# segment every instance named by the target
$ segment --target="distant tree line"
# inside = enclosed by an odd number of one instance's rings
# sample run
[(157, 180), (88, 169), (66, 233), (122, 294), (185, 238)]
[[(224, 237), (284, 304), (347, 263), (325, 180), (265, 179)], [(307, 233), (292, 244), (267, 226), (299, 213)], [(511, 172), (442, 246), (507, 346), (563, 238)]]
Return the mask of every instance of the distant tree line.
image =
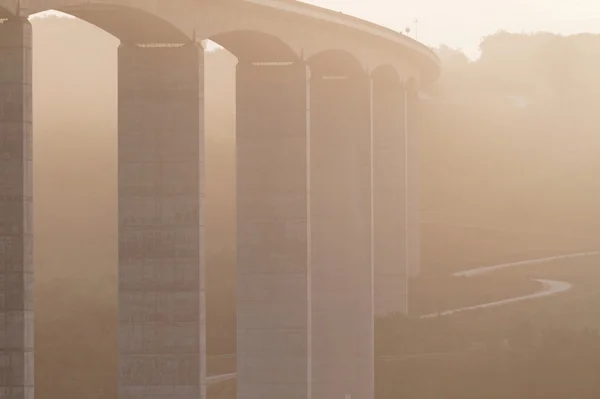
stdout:
[(437, 50), (443, 65), (442, 77), (425, 91), (429, 99), (423, 102), (421, 120), (423, 195), (423, 209), (480, 216), (529, 227), (536, 226), (548, 230), (593, 235), (600, 235), (600, 182), (595, 176), (599, 167), (600, 137), (597, 132), (600, 125), (597, 101), (600, 96), (600, 35), (584, 34), (565, 37), (546, 33), (526, 35), (499, 32), (482, 40), (480, 58), (471, 62), (461, 51), (444, 46)]

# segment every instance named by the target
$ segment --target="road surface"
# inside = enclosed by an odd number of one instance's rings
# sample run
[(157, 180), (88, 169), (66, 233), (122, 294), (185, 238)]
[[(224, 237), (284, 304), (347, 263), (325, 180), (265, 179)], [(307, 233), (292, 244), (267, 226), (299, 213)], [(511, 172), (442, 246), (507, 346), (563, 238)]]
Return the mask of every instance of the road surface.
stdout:
[[(535, 293), (527, 295), (510, 298), (498, 301), (481, 304), (422, 315), (420, 318), (431, 318), (452, 315), (457, 313), (505, 305), (523, 301), (555, 295), (566, 291), (572, 288), (572, 284), (566, 282), (553, 280), (539, 279), (531, 279), (542, 283), (542, 289)], [(514, 267), (552, 262), (552, 261), (600, 255), (600, 252), (586, 252), (584, 253), (579, 253), (527, 260), (477, 268), (454, 273), (452, 276), (457, 277), (469, 277), (491, 273), (510, 267)]]
[(455, 277), (468, 277), (485, 274), (506, 268), (537, 264), (547, 263), (558, 260), (570, 259), (583, 257), (600, 255), (600, 252), (586, 252), (584, 253), (580, 253), (564, 255), (542, 258), (526, 260), (522, 261), (490, 266), (483, 267), (457, 272), (452, 275)]
[(207, 384), (214, 384), (237, 378), (236, 377), (237, 373), (231, 373), (227, 374), (223, 374), (219, 375), (209, 376), (206, 379)]
[(523, 296), (515, 297), (503, 300), (455, 309), (445, 311), (436, 313), (432, 313), (420, 316), (421, 319), (452, 315), (461, 312), (493, 307), (539, 298), (555, 295), (566, 291), (572, 288), (572, 284), (562, 281), (539, 279), (532, 279), (543, 284), (543, 289), (535, 293)]

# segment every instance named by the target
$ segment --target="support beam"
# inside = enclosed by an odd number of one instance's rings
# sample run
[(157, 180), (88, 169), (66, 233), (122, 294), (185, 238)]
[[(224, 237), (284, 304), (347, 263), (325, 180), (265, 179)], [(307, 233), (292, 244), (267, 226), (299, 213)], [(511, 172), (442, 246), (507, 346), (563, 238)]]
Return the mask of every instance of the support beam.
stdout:
[(203, 48), (192, 43), (181, 47), (139, 47), (122, 43), (119, 49), (119, 177), (119, 399), (176, 399), (205, 398), (205, 340), (204, 241), (203, 209), (204, 195)]
[(310, 180), (311, 237), (312, 347), (312, 399), (372, 399), (374, 394), (373, 339), (373, 285), (371, 247), (371, 127), (370, 79), (363, 71), (326, 76), (313, 70), (310, 94), (311, 111)]
[(406, 166), (405, 91), (399, 81), (377, 76), (373, 80), (373, 151), (374, 233), (375, 305), (375, 316), (384, 316), (396, 313), (406, 314), (408, 310), (407, 236)]
[(33, 214), (32, 182), (32, 47), (31, 26), (27, 20), (7, 20), (0, 24), (0, 399), (34, 399), (34, 362), (33, 355), (34, 343), (33, 278), (33, 249), (32, 222)]
[(407, 188), (408, 192), (407, 199), (408, 233), (407, 237), (408, 257), (408, 269), (409, 277), (415, 277), (419, 275), (421, 270), (421, 232), (420, 191), (420, 151), (419, 114), (419, 105), (418, 88), (412, 80), (406, 87), (406, 109), (407, 161)]
[(310, 399), (310, 311), (310, 291), (308, 283), (310, 276), (308, 225), (308, 174), (307, 154), (309, 139), (307, 127), (307, 66), (302, 62), (279, 65), (240, 63), (237, 67), (237, 328), (238, 399)]

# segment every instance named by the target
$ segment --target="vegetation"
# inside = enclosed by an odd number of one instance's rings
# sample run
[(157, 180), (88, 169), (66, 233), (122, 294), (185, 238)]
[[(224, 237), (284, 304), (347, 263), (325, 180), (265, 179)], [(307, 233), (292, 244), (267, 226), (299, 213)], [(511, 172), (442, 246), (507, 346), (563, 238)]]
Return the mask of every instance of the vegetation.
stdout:
[(422, 399), (475, 399), (550, 398), (554, 399), (599, 397), (600, 386), (597, 382), (597, 372), (600, 360), (600, 317), (592, 310), (600, 306), (600, 295), (597, 286), (600, 270), (597, 256), (501, 271), (491, 276), (488, 280), (511, 278), (515, 281), (536, 277), (559, 279), (572, 283), (574, 288), (560, 296), (490, 309), (461, 313), (455, 316), (428, 319), (410, 318), (400, 315), (378, 319), (375, 326), (376, 376), (377, 399), (415, 398)]
[(600, 183), (594, 175), (600, 164), (596, 155), (600, 149), (600, 141), (596, 133), (600, 118), (595, 105), (600, 92), (599, 55), (600, 36), (587, 34), (563, 37), (545, 33), (524, 35), (501, 32), (482, 40), (480, 60), (470, 62), (458, 51), (447, 48), (440, 49), (444, 70), (440, 81), (428, 90), (431, 97), (422, 107), (422, 136), (423, 206), (424, 213), (460, 215), (461, 222), (521, 230), (585, 237), (596, 237), (598, 233)]
[[(433, 326), (430, 321), (407, 320), (397, 316), (377, 323), (376, 399), (416, 398), (423, 399), (474, 399), (487, 398), (494, 399), (525, 398), (530, 399), (597, 398), (600, 392), (597, 374), (600, 363), (600, 333), (596, 330), (587, 329), (580, 331), (561, 328), (540, 329), (528, 322), (505, 329), (501, 326), (487, 335), (482, 335), (483, 340), (476, 345), (472, 345), (472, 332), (469, 328), (457, 329), (453, 324), (436, 322)], [(406, 356), (407, 349), (413, 350), (419, 344), (438, 351), (430, 351), (418, 356)], [(397, 356), (388, 356), (392, 352)]]

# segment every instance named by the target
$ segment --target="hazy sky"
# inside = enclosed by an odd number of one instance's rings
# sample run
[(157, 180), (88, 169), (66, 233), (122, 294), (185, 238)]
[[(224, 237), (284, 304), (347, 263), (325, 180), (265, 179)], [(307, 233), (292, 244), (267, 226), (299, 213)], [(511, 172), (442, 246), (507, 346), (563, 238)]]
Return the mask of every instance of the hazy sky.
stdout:
[(442, 43), (454, 47), (463, 49), (470, 57), (478, 57), (478, 46), (481, 38), (502, 29), (512, 32), (524, 32), (547, 31), (564, 34), (571, 34), (585, 32), (600, 33), (600, 0), (413, 0), (304, 0), (305, 2), (325, 7), (363, 18), (397, 30), (403, 30), (409, 25), (414, 35), (413, 19), (418, 18), (418, 39), (430, 46), (437, 46)]

